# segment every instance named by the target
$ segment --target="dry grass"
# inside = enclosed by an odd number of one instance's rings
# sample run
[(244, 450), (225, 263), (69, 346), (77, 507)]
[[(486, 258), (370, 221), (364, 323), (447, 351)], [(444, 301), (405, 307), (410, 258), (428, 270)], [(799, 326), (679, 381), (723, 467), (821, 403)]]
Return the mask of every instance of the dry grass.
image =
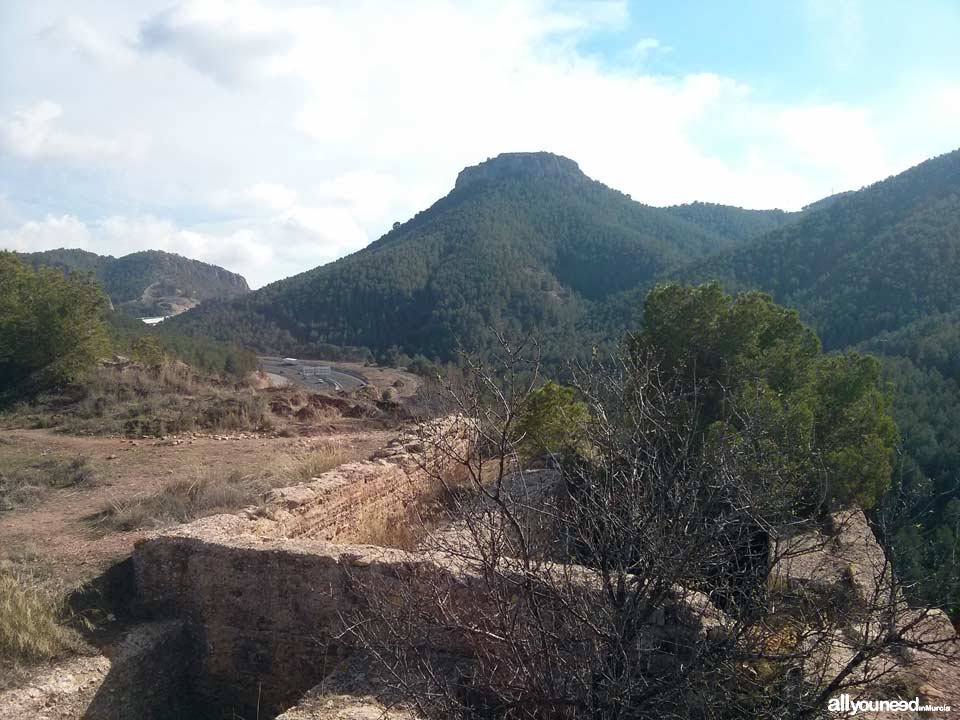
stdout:
[(90, 486), (96, 481), (96, 472), (88, 457), (80, 456), (68, 460), (55, 458), (51, 458), (28, 464), (14, 454), (3, 453), (5, 468), (0, 471), (0, 511), (12, 509), (32, 504), (46, 496), (51, 489)]
[(236, 471), (223, 476), (213, 470), (192, 470), (184, 477), (167, 482), (156, 492), (148, 495), (116, 501), (92, 518), (97, 524), (110, 529), (126, 531), (149, 527), (157, 527), (185, 522), (208, 515), (232, 511), (253, 503), (264, 490), (264, 486), (256, 476), (245, 476)]
[(424, 523), (413, 507), (407, 506), (399, 510), (377, 506), (363, 509), (354, 526), (341, 537), (336, 538), (338, 542), (350, 544), (365, 544), (411, 551), (415, 550), (429, 533), (430, 529)]
[(66, 606), (64, 588), (56, 580), (41, 577), (27, 570), (27, 562), (19, 558), (4, 557), (0, 562), (0, 659), (0, 669), (5, 665), (35, 662), (56, 656), (67, 651), (75, 651), (83, 645), (78, 633), (66, 625), (71, 619)]
[(215, 468), (198, 467), (188, 468), (181, 477), (166, 482), (156, 492), (113, 502), (90, 519), (98, 526), (105, 529), (126, 531), (167, 526), (187, 522), (213, 514), (233, 512), (242, 508), (258, 504), (268, 490), (302, 482), (358, 457), (339, 443), (329, 442), (308, 453), (282, 456), (269, 466), (247, 474), (236, 471), (225, 474)]
[(227, 383), (199, 376), (181, 363), (169, 363), (158, 367), (145, 367), (138, 364), (98, 367), (82, 384), (73, 386), (60, 393), (42, 395), (30, 404), (22, 403), (3, 414), (2, 423), (9, 427), (37, 427), (56, 428), (74, 434), (122, 434), (130, 436), (159, 436), (203, 430), (218, 432), (273, 430), (277, 421), (269, 409), (267, 398), (248, 385)]
[(321, 445), (314, 449), (304, 453), (288, 455), (279, 459), (275, 464), (274, 469), (275, 473), (288, 484), (294, 484), (307, 481), (320, 475), (346, 462), (359, 459), (356, 454), (338, 442), (332, 441)]
[(375, 505), (363, 508), (352, 527), (336, 541), (347, 543), (366, 544), (412, 551), (417, 549), (430, 534), (448, 525), (455, 516), (455, 508), (468, 501), (467, 496), (471, 493), (467, 477), (452, 473), (445, 480), (445, 485), (436, 480), (426, 487), (399, 498), (400, 502), (391, 506)]

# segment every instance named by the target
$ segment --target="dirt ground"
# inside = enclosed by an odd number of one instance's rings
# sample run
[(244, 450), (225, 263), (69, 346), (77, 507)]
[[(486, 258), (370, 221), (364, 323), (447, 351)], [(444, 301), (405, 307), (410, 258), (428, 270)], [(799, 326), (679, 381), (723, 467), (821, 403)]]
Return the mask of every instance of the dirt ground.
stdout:
[(165, 483), (199, 469), (214, 469), (225, 474), (234, 471), (249, 473), (285, 457), (301, 455), (325, 444), (339, 443), (350, 459), (366, 458), (393, 434), (383, 430), (333, 431), (307, 437), (260, 437), (248, 434), (192, 437), (178, 441), (149, 439), (132, 440), (118, 437), (78, 437), (47, 430), (0, 430), (0, 467), (53, 458), (67, 460), (80, 456), (88, 457), (96, 471), (96, 479), (91, 486), (53, 489), (33, 505), (0, 512), (0, 549), (9, 555), (28, 557), (68, 585), (80, 585), (130, 553), (135, 542), (149, 532), (149, 528), (127, 532), (106, 531), (90, 519), (112, 503), (157, 491)]

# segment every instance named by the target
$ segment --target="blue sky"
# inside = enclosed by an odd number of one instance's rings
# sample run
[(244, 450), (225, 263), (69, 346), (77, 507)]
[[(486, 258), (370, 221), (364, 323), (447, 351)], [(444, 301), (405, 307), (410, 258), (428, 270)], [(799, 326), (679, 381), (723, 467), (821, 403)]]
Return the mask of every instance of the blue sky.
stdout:
[(576, 159), (586, 173), (645, 202), (659, 205), (701, 200), (746, 206), (796, 208), (835, 191), (857, 188), (960, 145), (960, 3), (931, 1), (801, 0), (794, 2), (645, 2), (545, 0), (353, 0), (349, 3), (284, 0), (141, 0), (135, 3), (70, 0), (8, 0), (0, 6), (0, 247), (28, 250), (65, 246), (118, 255), (149, 247), (178, 252), (243, 272), (255, 287), (353, 252), (449, 191), (460, 168), (505, 151), (548, 149)]

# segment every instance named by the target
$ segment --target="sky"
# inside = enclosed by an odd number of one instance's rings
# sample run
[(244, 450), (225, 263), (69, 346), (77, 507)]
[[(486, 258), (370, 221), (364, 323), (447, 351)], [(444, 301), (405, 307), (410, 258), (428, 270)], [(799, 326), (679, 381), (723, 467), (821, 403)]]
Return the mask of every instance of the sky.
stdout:
[(70, 246), (117, 256), (148, 248), (175, 252), (241, 272), (255, 288), (356, 251), (449, 192), (460, 170), (503, 152), (547, 150), (574, 158), (586, 174), (651, 205), (666, 205), (699, 200), (749, 207), (795, 209), (834, 192), (861, 187), (960, 146), (960, 8), (956, 0), (625, 1), (515, 0), (185, 0), (1, 0), (0, 5), (0, 248), (30, 251)]

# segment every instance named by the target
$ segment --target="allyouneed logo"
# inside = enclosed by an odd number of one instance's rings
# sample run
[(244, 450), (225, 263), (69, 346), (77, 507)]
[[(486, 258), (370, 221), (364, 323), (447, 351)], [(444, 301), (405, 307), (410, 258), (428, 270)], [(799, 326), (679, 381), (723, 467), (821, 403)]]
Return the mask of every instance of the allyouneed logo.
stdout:
[(912, 700), (852, 700), (849, 694), (842, 694), (841, 696), (829, 699), (828, 711), (846, 714), (852, 716), (862, 712), (879, 712), (883, 711), (890, 712), (904, 711), (919, 712), (949, 712), (952, 707), (921, 704), (919, 697)]

